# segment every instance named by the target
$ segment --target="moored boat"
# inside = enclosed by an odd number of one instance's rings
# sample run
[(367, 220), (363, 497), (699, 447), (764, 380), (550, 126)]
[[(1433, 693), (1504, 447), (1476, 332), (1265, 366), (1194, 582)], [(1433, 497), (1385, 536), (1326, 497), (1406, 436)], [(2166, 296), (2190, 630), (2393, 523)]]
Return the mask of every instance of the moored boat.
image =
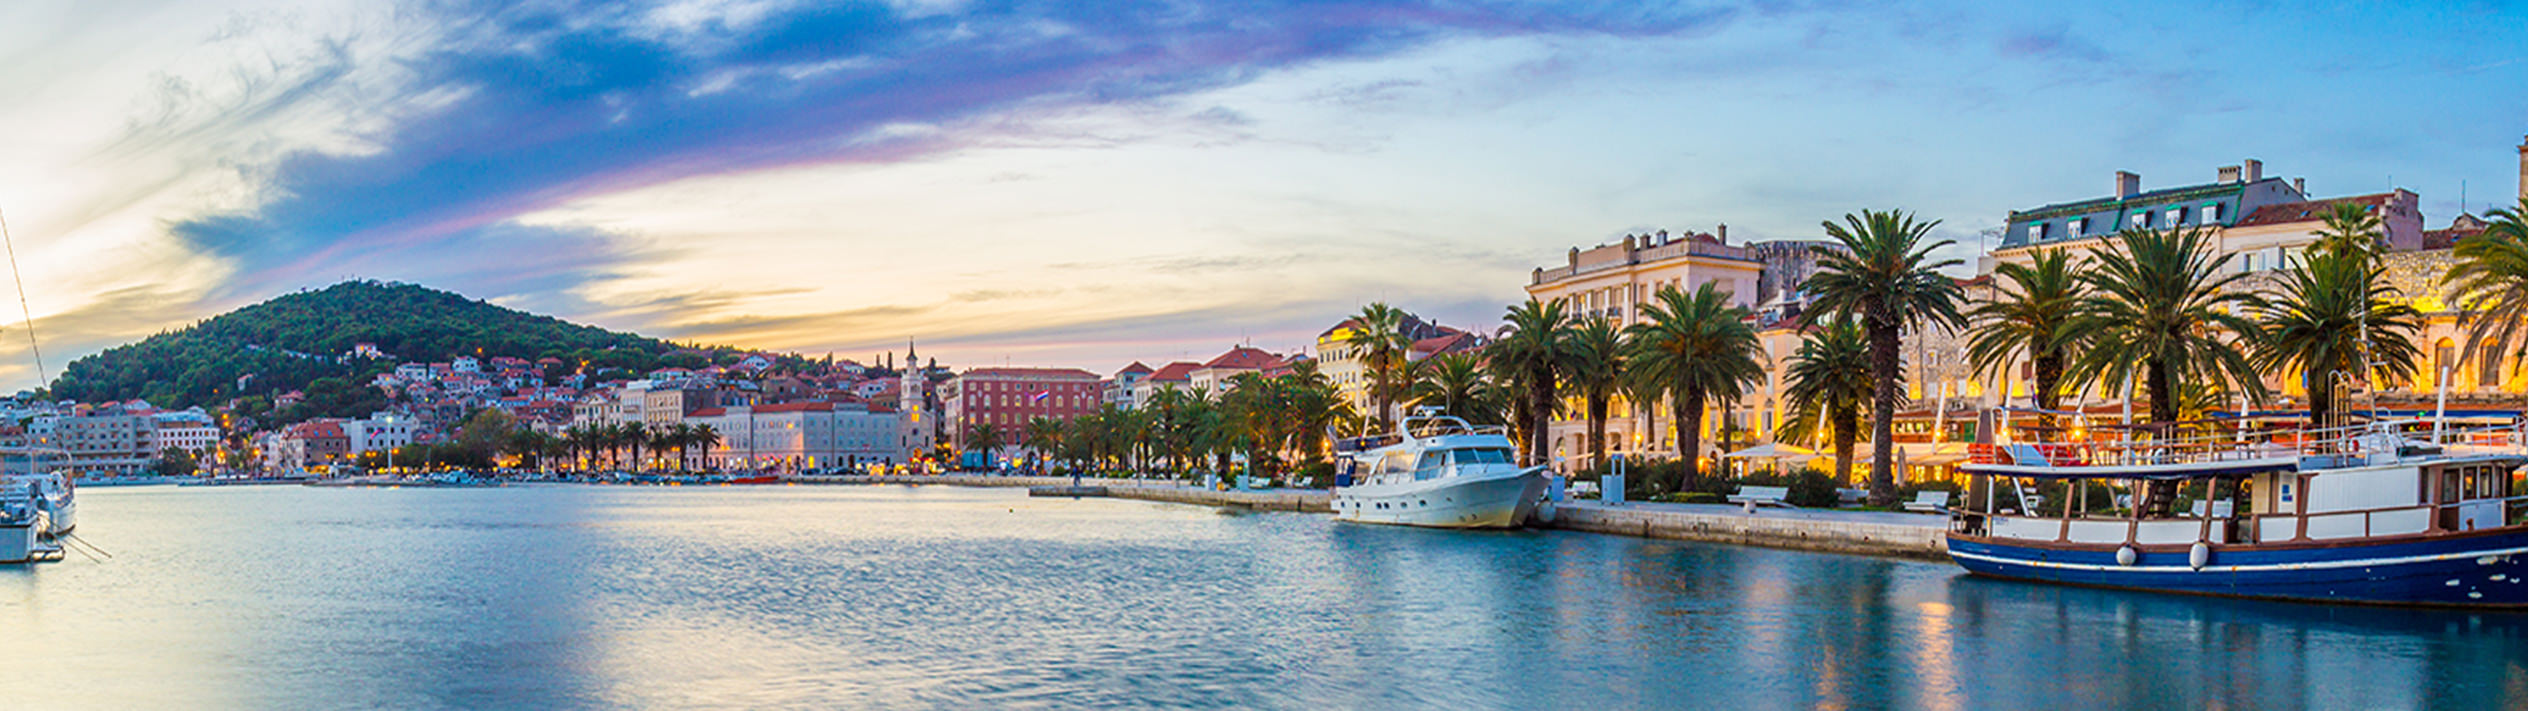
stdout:
[[(2115, 442), (1978, 445), (1963, 471), (1976, 480), (1977, 499), (1952, 514), (1948, 552), (1959, 565), (1978, 575), (2066, 584), (2245, 597), (2377, 604), (2528, 608), (2528, 491), (2518, 430), (2498, 430), (2451, 438), (2411, 439), (2398, 431), (2409, 423), (2379, 423), (2266, 438), (2229, 430), (2189, 438), (2131, 437)], [(2038, 482), (2059, 482), (2064, 499), (2050, 504), (2030, 489)]]
[(1403, 418), (1394, 434), (1339, 442), (1338, 482), (1332, 493), (1332, 507), (1337, 520), (1446, 528), (1502, 528), (1523, 525), (1534, 512), (1545, 488), (1544, 466), (1521, 468), (1514, 463), (1514, 448), (1503, 427), (1476, 427), (1459, 418), (1427, 413)]

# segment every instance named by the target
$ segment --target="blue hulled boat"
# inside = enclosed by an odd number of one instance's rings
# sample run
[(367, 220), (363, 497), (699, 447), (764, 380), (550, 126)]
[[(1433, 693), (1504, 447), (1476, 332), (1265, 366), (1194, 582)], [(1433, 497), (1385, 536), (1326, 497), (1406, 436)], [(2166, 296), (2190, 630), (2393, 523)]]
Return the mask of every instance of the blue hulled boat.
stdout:
[[(2093, 443), (1978, 445), (1961, 469), (1976, 479), (1972, 505), (1953, 513), (1948, 541), (1952, 558), (1973, 574), (2054, 583), (2198, 594), (2352, 603), (2528, 608), (2528, 488), (2518, 430), (2494, 431), (2420, 442), (2399, 434), (2400, 422), (2375, 424), (2266, 439), (2230, 431), (2189, 440), (2155, 437)], [(2065, 500), (2050, 506), (2031, 489), (2040, 482), (2061, 482)]]

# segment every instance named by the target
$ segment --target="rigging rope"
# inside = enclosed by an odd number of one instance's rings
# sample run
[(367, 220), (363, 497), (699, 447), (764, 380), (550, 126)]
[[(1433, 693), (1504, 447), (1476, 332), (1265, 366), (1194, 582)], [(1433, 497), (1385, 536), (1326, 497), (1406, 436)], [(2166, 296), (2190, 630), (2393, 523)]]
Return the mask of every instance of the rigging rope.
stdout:
[(4, 213), (0, 213), (0, 246), (5, 246), (13, 279), (24, 316), (30, 347), (39, 375), (38, 387), (49, 387), (49, 381), (37, 342), (32, 319), (31, 311), (26, 298), (23, 282), (14, 253), (13, 239), (8, 232)]

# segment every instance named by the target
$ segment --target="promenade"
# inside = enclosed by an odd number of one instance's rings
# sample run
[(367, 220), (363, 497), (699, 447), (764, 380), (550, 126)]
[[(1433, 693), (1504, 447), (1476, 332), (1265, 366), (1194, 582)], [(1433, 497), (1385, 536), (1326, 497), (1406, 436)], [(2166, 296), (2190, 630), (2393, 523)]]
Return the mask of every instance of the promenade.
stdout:
[[(1753, 515), (1734, 505), (1626, 502), (1618, 504), (1573, 500), (1555, 506), (1552, 522), (1538, 521), (1540, 528), (1663, 539), (1747, 545), (1827, 552), (1944, 560), (1946, 517), (1928, 514), (1814, 509), (1759, 508)], [(1157, 480), (1081, 478), (1081, 495), (1210, 506), (1232, 506), (1267, 510), (1330, 513), (1331, 493), (1314, 489), (1216, 490)], [(923, 476), (840, 476), (798, 477), (792, 481), (810, 484), (887, 484), (1046, 488), (1050, 494), (1070, 495), (1071, 477), (952, 475)]]

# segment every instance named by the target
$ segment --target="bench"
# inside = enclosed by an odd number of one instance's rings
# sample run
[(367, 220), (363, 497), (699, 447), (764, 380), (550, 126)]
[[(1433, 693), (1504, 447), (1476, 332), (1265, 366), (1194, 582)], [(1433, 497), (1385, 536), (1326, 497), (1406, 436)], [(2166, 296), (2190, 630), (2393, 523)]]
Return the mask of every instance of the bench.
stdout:
[(1919, 491), (1914, 501), (1904, 503), (1904, 510), (1911, 512), (1938, 513), (1945, 512), (1950, 498), (1950, 493), (1946, 491), (1932, 490)]
[(1855, 488), (1843, 488), (1837, 490), (1839, 505), (1848, 506), (1857, 505), (1865, 502), (1868, 494), (1867, 489)]
[(1727, 497), (1728, 502), (1740, 504), (1751, 513), (1757, 506), (1775, 506), (1793, 508), (1786, 500), (1788, 493), (1788, 487), (1752, 486), (1742, 486), (1737, 494)]

